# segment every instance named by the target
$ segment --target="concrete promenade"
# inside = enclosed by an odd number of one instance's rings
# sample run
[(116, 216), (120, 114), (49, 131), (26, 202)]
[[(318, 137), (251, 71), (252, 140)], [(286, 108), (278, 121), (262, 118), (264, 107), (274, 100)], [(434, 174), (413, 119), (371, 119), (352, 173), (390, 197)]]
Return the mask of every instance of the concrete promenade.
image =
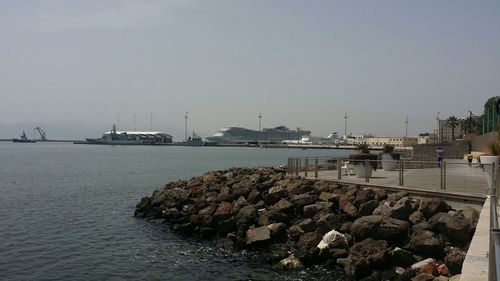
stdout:
[[(480, 208), (480, 216), (479, 221), (464, 262), (460, 279), (462, 281), (488, 281), (489, 259), (490, 207), (495, 207), (500, 211), (499, 206), (490, 206), (490, 200), (484, 198), (488, 192), (488, 187), (484, 171), (476, 165), (469, 166), (462, 160), (448, 159), (445, 174), (445, 183), (442, 182), (440, 168), (408, 169), (404, 170), (403, 186), (399, 186), (399, 171), (388, 171), (378, 170), (373, 172), (372, 176), (367, 184), (364, 178), (358, 178), (354, 175), (342, 175), (340, 181), (338, 178), (338, 170), (318, 171), (318, 180), (324, 180), (339, 181), (347, 183), (353, 183), (380, 187), (395, 191), (400, 190), (408, 190), (409, 194), (413, 193), (422, 196), (439, 196), (449, 201), (455, 208), (460, 207), (456, 204), (470, 204), (475, 203), (473, 207)], [(309, 171), (307, 177), (313, 179), (316, 177), (314, 171)], [(472, 201), (467, 202), (468, 196), (477, 197)], [(446, 188), (441, 190), (444, 183)], [(451, 202), (458, 198), (458, 202)], [(303, 172), (299, 175), (304, 176)], [(465, 200), (461, 200), (462, 196)]]
[[(416, 189), (432, 191), (441, 191), (442, 183), (445, 187), (444, 191), (477, 195), (483, 195), (487, 193), (488, 189), (486, 178), (483, 170), (475, 164), (469, 167), (465, 161), (456, 159), (447, 159), (446, 171), (444, 172), (445, 178), (443, 184), (441, 181), (441, 169), (437, 168), (407, 169), (403, 170), (403, 187), (412, 189)], [(367, 184), (364, 178), (358, 178), (354, 175), (347, 176), (344, 172), (340, 180), (338, 178), (338, 171), (334, 170), (318, 171), (318, 179), (322, 180), (326, 180), (340, 181), (350, 183), (365, 184), (381, 186), (400, 187), (399, 182), (399, 171), (384, 171), (378, 168), (369, 179)], [(314, 178), (314, 171), (308, 171), (308, 178)], [(304, 177), (304, 172), (300, 173)]]

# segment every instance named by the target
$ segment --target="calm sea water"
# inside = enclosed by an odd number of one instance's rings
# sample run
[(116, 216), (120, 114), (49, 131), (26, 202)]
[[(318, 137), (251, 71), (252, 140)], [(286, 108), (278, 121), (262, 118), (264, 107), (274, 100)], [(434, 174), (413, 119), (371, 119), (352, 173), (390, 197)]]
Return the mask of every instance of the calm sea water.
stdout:
[(155, 225), (143, 219), (135, 219), (132, 212), (142, 196), (149, 196), (156, 188), (170, 181), (191, 178), (209, 170), (222, 169), (238, 166), (268, 166), (282, 164), (291, 156), (346, 155), (347, 151), (331, 150), (267, 150), (254, 148), (179, 147), (129, 146), (96, 146), (53, 143), (19, 144), (0, 142), (0, 280), (277, 280), (341, 280), (320, 267), (292, 273), (274, 272), (268, 264), (249, 260), (242, 254), (227, 255), (214, 248), (210, 242), (178, 236), (165, 225)]

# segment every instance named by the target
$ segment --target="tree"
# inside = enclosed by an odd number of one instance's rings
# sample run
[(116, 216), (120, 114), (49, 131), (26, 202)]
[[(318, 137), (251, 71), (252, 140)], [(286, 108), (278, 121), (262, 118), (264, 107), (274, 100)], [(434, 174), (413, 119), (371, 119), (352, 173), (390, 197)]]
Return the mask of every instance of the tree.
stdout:
[(447, 120), (447, 124), (451, 127), (452, 133), (452, 141), (456, 140), (455, 139), (455, 128), (458, 124), (459, 126), (459, 119), (454, 116), (450, 116)]

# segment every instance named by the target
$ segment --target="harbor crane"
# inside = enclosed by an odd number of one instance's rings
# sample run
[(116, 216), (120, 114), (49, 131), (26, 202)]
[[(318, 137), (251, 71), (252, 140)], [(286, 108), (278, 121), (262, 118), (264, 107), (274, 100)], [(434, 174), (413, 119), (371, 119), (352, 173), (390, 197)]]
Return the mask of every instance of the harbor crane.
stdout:
[(40, 141), (47, 141), (46, 134), (41, 128), (37, 126), (38, 127), (34, 128), (34, 131), (37, 131), (39, 133), (40, 137)]

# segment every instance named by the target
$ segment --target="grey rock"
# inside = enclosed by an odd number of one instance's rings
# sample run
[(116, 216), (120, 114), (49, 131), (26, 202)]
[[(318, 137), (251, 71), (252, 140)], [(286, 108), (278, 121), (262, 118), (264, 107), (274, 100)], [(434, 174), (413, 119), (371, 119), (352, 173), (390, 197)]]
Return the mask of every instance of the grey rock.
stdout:
[(436, 198), (427, 198), (421, 200), (418, 210), (422, 212), (426, 218), (429, 218), (436, 214), (440, 212), (447, 212), (450, 208), (448, 205), (444, 200)]
[(389, 258), (392, 264), (403, 267), (408, 267), (415, 263), (416, 259), (411, 252), (405, 250), (397, 247), (396, 248), (390, 251), (389, 254)]
[(402, 220), (407, 220), (410, 215), (413, 211), (413, 206), (411, 201), (409, 197), (403, 197), (395, 203), (395, 205), (391, 208), (389, 216), (393, 218), (399, 219)]
[(365, 216), (358, 219), (354, 222), (351, 228), (351, 233), (357, 241), (360, 241), (369, 238), (380, 239), (390, 241), (398, 241), (407, 237), (408, 233), (409, 224), (408, 222), (392, 218), (374, 215), (370, 216)]
[(412, 278), (411, 281), (433, 281), (435, 277), (434, 276), (434, 275), (426, 273), (421, 273)]
[(291, 200), (293, 203), (299, 206), (309, 205), (314, 203), (317, 201), (318, 197), (318, 196), (314, 194), (305, 193), (303, 194), (294, 195)]
[(451, 241), (453, 243), (460, 245), (462, 245), (470, 240), (472, 236), (472, 232), (473, 228), (471, 222), (459, 215), (451, 215), (447, 213), (438, 213), (429, 219), (432, 229), (448, 237)]
[(272, 268), (279, 270), (299, 270), (303, 268), (303, 265), (300, 260), (293, 255), (290, 255), (289, 257), (282, 260)]
[(417, 253), (421, 255), (433, 257), (441, 257), (443, 253), (443, 247), (444, 245), (442, 240), (436, 235), (432, 232), (427, 230), (417, 230), (411, 234), (409, 244), (411, 249)]
[(451, 274), (453, 275), (461, 273), (462, 267), (466, 256), (466, 252), (462, 251), (461, 249), (454, 247), (452, 247), (448, 252), (445, 257), (444, 261), (448, 268)]
[(269, 228), (266, 226), (263, 226), (252, 229), (249, 229), (246, 234), (247, 238), (247, 242), (245, 242), (249, 245), (261, 244), (261, 243), (269, 241), (271, 239), (270, 232)]
[(376, 200), (371, 200), (369, 201), (364, 203), (359, 206), (358, 213), (358, 217), (372, 215), (375, 209), (379, 206), (379, 202)]

